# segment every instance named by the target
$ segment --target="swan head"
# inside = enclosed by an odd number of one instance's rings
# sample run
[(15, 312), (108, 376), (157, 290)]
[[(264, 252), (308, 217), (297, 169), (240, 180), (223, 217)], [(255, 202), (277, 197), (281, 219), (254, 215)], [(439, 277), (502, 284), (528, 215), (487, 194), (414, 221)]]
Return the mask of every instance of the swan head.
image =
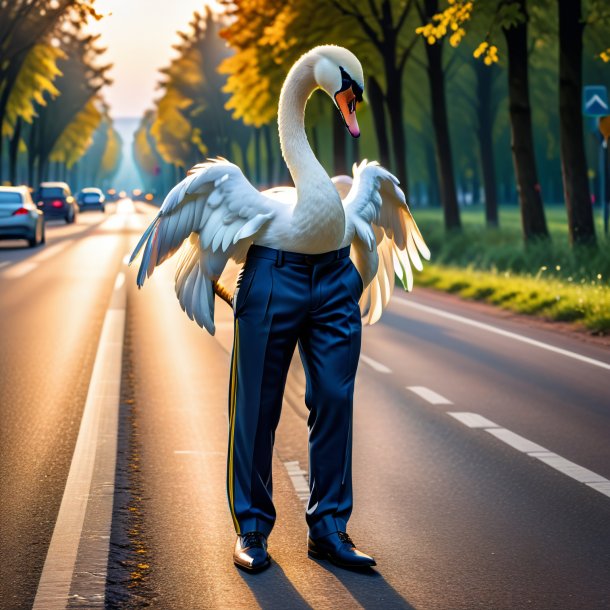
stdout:
[(317, 57), (314, 67), (314, 78), (319, 87), (329, 95), (339, 110), (347, 128), (353, 137), (359, 137), (360, 132), (356, 117), (356, 103), (361, 102), (364, 86), (364, 80), (362, 66), (354, 54), (342, 47), (331, 45), (316, 47), (310, 52)]

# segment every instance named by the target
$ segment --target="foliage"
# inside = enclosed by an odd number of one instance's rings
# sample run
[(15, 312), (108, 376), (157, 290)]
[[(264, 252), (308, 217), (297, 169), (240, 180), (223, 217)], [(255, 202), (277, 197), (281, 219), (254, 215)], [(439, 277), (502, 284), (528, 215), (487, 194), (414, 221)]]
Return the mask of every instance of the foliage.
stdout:
[(447, 292), (455, 293), (464, 298), (484, 301), (516, 312), (541, 316), (550, 320), (578, 322), (595, 334), (610, 334), (610, 289), (606, 283), (594, 280), (588, 283), (582, 282), (578, 283), (562, 279), (550, 279), (542, 281), (539, 276), (525, 275), (514, 275), (509, 272), (489, 271), (480, 271), (470, 268), (442, 267), (430, 264), (416, 276), (416, 283)]
[(49, 159), (56, 162), (65, 163), (68, 169), (72, 167), (87, 151), (93, 141), (93, 135), (99, 126), (102, 120), (102, 114), (97, 107), (99, 101), (92, 97), (82, 110), (77, 114), (60, 135), (51, 151)]
[(14, 85), (9, 96), (2, 126), (2, 135), (6, 137), (12, 137), (17, 118), (21, 118), (31, 124), (36, 116), (36, 105), (46, 106), (45, 95), (55, 97), (60, 94), (54, 83), (55, 79), (62, 74), (57, 65), (58, 60), (66, 58), (64, 53), (60, 48), (44, 43), (35, 45), (29, 52), (19, 72)]

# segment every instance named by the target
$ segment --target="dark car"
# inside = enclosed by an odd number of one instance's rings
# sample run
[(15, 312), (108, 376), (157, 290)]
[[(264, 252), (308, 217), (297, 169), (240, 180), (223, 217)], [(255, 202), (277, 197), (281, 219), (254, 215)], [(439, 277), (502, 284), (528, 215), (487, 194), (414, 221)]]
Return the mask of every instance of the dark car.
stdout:
[(77, 211), (77, 205), (69, 187), (65, 182), (44, 182), (40, 184), (37, 195), (37, 204), (39, 209), (44, 212), (45, 220), (52, 219), (63, 218), (67, 224), (75, 222)]
[(44, 214), (34, 204), (29, 191), (27, 187), (0, 187), (0, 239), (27, 239), (30, 248), (45, 242)]
[(77, 201), (80, 211), (88, 209), (98, 209), (105, 213), (105, 198), (103, 192), (98, 188), (90, 187), (92, 188), (85, 188), (80, 191), (77, 197)]

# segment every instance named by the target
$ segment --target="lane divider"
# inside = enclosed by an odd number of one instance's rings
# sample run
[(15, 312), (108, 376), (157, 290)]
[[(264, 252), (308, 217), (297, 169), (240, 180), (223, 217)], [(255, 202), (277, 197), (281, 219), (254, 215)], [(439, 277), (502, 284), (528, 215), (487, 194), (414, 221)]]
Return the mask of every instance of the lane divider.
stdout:
[(549, 351), (589, 364), (608, 370), (610, 370), (610, 363), (605, 362), (598, 360), (536, 340), (520, 334), (504, 330), (491, 325), (474, 320), (442, 310), (410, 301), (400, 298), (393, 299), (403, 306), (413, 308), (434, 315), (484, 330)]
[[(112, 295), (104, 320), (78, 436), (60, 508), (34, 601), (33, 610), (65, 610), (71, 597), (95, 605), (103, 605), (105, 592), (111, 528), (118, 432), (118, 420), (126, 307), (125, 273), (121, 271), (117, 276)], [(86, 547), (86, 552), (79, 554), (79, 546)], [(78, 563), (78, 579), (74, 577)]]
[(309, 500), (310, 492), (307, 476), (307, 472), (302, 469), (298, 461), (285, 461), (284, 465), (299, 499), (306, 504)]
[(428, 402), (435, 405), (446, 404), (454, 404), (450, 400), (441, 395), (426, 387), (420, 386), (407, 386), (407, 389), (411, 391), (419, 396)]
[(359, 359), (368, 365), (374, 370), (381, 373), (386, 374), (391, 374), (392, 370), (383, 364), (378, 362), (375, 360), (369, 357), (364, 354), (361, 354)]
[(499, 440), (519, 451), (546, 464), (557, 471), (575, 480), (588, 486), (605, 495), (610, 497), (610, 480), (592, 471), (566, 459), (553, 452), (549, 451), (538, 444), (494, 423), (478, 414), (466, 412), (448, 412), (448, 414), (470, 428), (480, 428), (491, 434)]

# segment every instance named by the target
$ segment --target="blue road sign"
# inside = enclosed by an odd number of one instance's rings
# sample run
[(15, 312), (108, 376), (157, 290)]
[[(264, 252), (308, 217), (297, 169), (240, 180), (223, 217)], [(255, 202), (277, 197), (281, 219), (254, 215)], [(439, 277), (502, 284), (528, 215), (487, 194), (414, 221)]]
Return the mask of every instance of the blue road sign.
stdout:
[(583, 89), (583, 114), (586, 116), (592, 116), (596, 117), (610, 115), (610, 105), (608, 99), (608, 94), (606, 86), (585, 86)]

